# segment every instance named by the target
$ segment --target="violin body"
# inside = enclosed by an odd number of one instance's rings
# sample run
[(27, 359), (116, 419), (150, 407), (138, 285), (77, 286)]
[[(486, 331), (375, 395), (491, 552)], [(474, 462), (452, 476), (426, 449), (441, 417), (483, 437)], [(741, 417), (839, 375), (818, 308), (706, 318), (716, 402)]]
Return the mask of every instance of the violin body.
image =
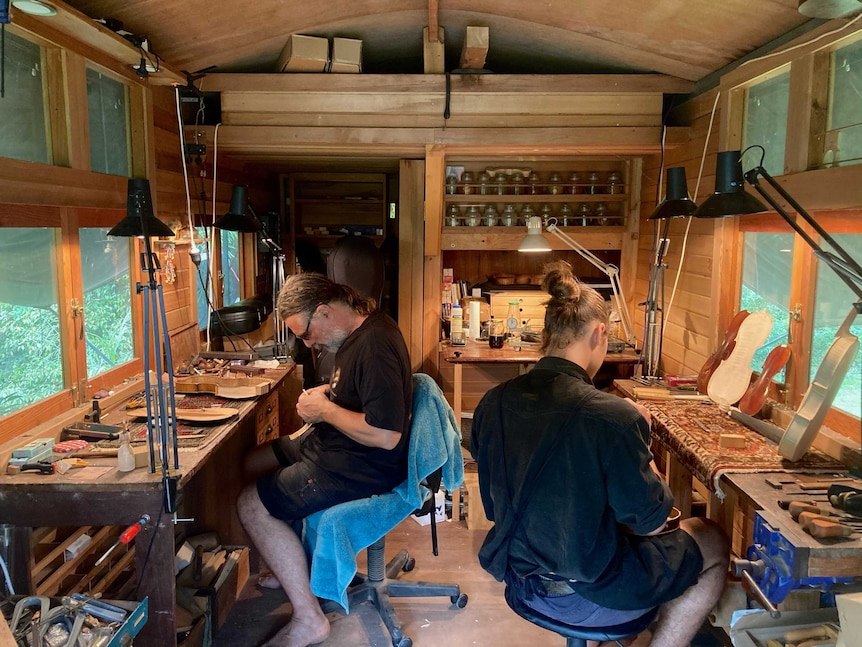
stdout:
[(856, 355), (859, 345), (859, 339), (850, 332), (850, 327), (858, 314), (852, 307), (850, 312), (835, 336), (834, 340), (823, 359), (797, 411), (791, 420), (779, 444), (778, 454), (792, 461), (797, 461), (805, 454), (819, 431), (846, 374)]
[(697, 380), (697, 388), (700, 393), (706, 394), (710, 378), (722, 361), (728, 357), (732, 350), (735, 343), (735, 339), (740, 326), (744, 320), (750, 313), (746, 310), (741, 310), (733, 317), (722, 341), (714, 353), (709, 357), (700, 370)]
[(764, 362), (762, 370), (759, 376), (748, 388), (739, 403), (738, 408), (744, 413), (753, 416), (763, 407), (772, 378), (785, 366), (790, 357), (791, 352), (788, 347), (782, 345), (772, 349)]
[(765, 309), (748, 315), (740, 324), (735, 343), (729, 355), (715, 370), (709, 380), (707, 393), (711, 400), (722, 406), (728, 407), (738, 402), (749, 387), (752, 371), (750, 365), (754, 354), (768, 338), (773, 326), (773, 318)]
[(187, 377), (175, 379), (175, 392), (180, 393), (212, 393), (218, 396), (230, 399), (250, 399), (269, 392), (271, 385), (271, 380), (264, 378), (245, 377), (239, 378), (222, 377), (214, 375), (196, 375)]

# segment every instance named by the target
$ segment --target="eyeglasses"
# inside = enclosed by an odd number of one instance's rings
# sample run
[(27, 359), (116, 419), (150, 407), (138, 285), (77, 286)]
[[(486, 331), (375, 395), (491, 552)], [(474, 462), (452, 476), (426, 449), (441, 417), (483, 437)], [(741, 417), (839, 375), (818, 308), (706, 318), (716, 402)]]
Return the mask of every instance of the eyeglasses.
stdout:
[(310, 332), (310, 327), (313, 319), (317, 312), (317, 310), (321, 304), (315, 306), (310, 315), (304, 332), (300, 335), (295, 335), (296, 339), (303, 341), (307, 340), (309, 336)]

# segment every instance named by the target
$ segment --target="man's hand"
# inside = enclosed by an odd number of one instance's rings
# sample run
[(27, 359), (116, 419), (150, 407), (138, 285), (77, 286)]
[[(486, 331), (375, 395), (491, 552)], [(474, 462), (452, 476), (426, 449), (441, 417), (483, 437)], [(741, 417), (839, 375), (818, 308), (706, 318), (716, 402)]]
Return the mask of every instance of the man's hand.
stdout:
[(297, 413), (304, 421), (314, 423), (320, 422), (324, 421), (325, 412), (334, 405), (329, 398), (329, 386), (325, 384), (311, 389), (305, 390), (298, 397), (296, 408)]
[(651, 426), (651, 414), (647, 408), (643, 405), (635, 401), (630, 398), (626, 397), (625, 400), (629, 403), (646, 419), (647, 423)]

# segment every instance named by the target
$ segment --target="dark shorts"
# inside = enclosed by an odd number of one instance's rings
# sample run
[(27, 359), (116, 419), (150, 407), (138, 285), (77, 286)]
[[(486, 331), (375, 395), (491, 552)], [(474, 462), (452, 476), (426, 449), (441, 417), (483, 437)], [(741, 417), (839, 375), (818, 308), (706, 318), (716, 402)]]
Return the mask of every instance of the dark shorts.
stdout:
[(609, 609), (638, 610), (655, 608), (678, 597), (697, 582), (703, 567), (703, 559), (699, 548), (693, 538), (681, 529), (652, 536), (623, 535), (620, 558), (594, 583), (577, 582), (572, 585), (575, 591), (586, 599)]
[(313, 513), (354, 498), (339, 481), (312, 463), (304, 459), (300, 453), (300, 438), (292, 441), (287, 437), (283, 437), (272, 442), (270, 446), (282, 467), (274, 472), (260, 478), (257, 482), (257, 491), (261, 501), (272, 516), (289, 523), (302, 519)]

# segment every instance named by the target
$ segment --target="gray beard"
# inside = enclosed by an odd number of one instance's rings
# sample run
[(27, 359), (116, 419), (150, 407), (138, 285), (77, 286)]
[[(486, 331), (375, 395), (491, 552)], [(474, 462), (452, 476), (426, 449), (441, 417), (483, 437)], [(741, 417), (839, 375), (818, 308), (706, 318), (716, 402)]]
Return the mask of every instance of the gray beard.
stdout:
[(333, 354), (337, 352), (349, 335), (348, 331), (339, 330), (333, 332), (330, 340), (325, 344), (321, 344), (320, 347)]

